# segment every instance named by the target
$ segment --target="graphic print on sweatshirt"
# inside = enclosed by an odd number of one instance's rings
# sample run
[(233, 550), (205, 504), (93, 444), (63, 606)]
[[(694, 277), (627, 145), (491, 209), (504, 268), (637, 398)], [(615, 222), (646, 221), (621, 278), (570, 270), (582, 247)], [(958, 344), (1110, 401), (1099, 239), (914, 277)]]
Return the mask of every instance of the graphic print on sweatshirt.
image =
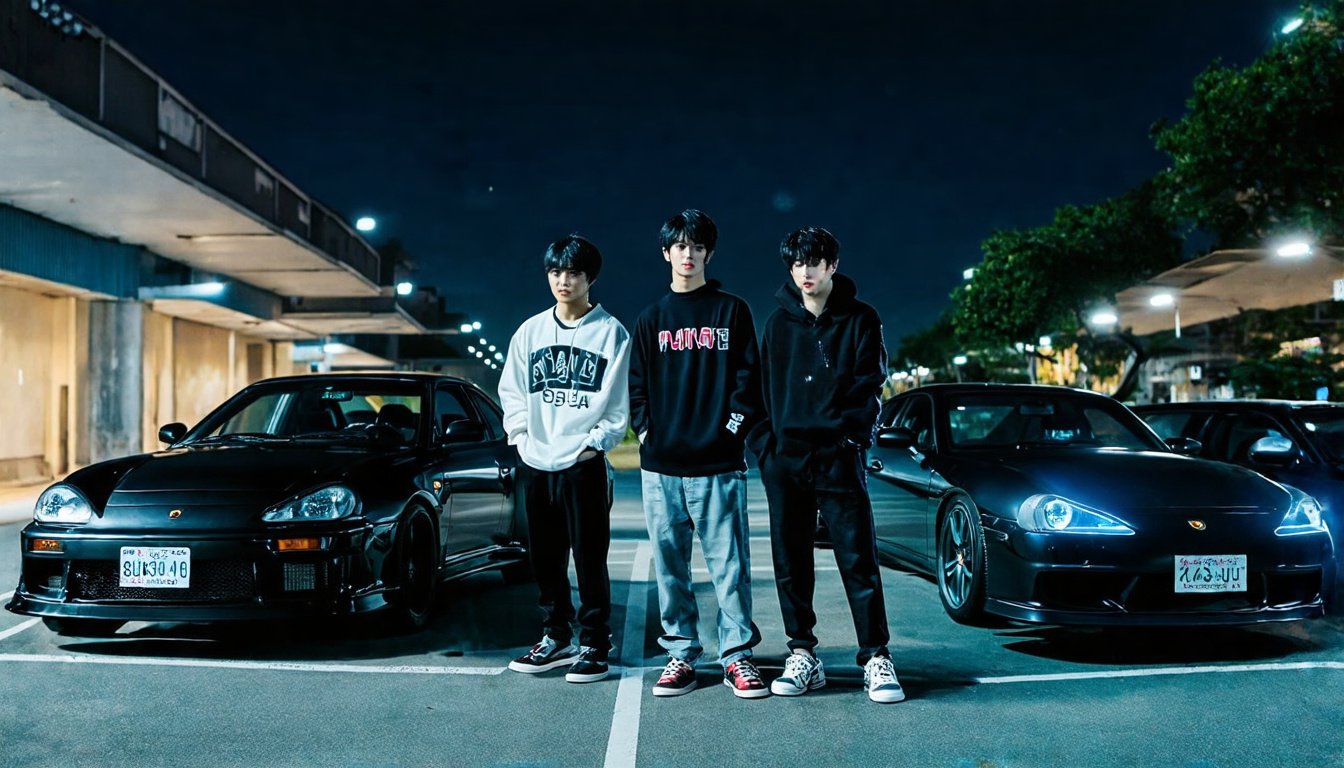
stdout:
[(585, 349), (568, 346), (555, 345), (532, 351), (530, 358), (530, 374), (529, 393), (541, 393), (543, 403), (587, 409), (590, 405), (590, 396), (582, 393), (594, 393), (600, 391), (608, 359), (600, 354)]
[(689, 327), (672, 330), (660, 330), (657, 335), (660, 352), (667, 352), (669, 348), (674, 351), (686, 351), (700, 349), (729, 350), (730, 329), (725, 327), (703, 327), (697, 328)]

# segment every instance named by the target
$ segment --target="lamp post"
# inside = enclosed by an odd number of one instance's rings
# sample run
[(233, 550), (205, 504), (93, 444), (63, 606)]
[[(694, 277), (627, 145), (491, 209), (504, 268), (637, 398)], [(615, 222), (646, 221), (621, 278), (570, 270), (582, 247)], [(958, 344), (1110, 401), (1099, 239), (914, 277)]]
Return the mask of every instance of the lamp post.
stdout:
[(1179, 305), (1176, 301), (1175, 296), (1171, 293), (1166, 292), (1156, 294), (1150, 297), (1149, 302), (1151, 306), (1158, 307), (1172, 307), (1174, 315), (1174, 334), (1177, 339), (1181, 338), (1181, 326), (1179, 310)]

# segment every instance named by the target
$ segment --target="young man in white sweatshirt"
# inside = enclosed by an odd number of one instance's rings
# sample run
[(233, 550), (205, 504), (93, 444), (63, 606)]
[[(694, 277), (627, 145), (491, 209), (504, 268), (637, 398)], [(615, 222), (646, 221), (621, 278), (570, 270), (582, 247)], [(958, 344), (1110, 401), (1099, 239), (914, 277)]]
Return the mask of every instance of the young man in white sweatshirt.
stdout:
[[(509, 442), (516, 446), (520, 459), (517, 480), (530, 531), (529, 552), (544, 615), (544, 638), (508, 666), (515, 671), (534, 674), (566, 666), (568, 682), (594, 682), (607, 677), (610, 642), (610, 592), (607, 562), (610, 537), (611, 477), (605, 454), (624, 438), (629, 411), (628, 388), (629, 334), (619, 321), (590, 300), (590, 290), (602, 267), (599, 249), (582, 237), (568, 236), (550, 244), (542, 259), (556, 305), (524, 321), (511, 339), (498, 390)], [(568, 567), (571, 552), (578, 581), (580, 648), (571, 644), (575, 610), (571, 600)]]

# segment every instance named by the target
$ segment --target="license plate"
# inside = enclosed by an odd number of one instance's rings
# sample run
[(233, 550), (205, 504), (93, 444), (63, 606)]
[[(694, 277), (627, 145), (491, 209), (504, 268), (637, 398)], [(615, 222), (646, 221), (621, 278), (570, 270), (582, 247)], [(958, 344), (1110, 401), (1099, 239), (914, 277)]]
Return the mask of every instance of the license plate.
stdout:
[(190, 584), (190, 549), (185, 547), (121, 547), (120, 554), (119, 587), (160, 588), (188, 588)]
[(1245, 592), (1247, 588), (1247, 555), (1242, 555), (1175, 555), (1174, 576), (1175, 593)]

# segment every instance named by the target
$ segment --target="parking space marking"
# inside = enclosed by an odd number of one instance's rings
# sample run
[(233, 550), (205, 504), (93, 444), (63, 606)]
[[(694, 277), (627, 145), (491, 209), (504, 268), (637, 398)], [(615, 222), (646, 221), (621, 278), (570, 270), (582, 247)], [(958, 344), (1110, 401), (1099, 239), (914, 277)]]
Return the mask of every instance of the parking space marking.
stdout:
[(333, 673), (492, 676), (501, 674), (505, 668), (397, 665), (391, 666), (284, 662), (255, 662), (193, 659), (104, 657), (92, 656), (37, 654), (0, 654), (0, 662), (154, 666), (215, 668), (253, 670)]
[(642, 682), (647, 668), (640, 666), (629, 666), (637, 659), (642, 660), (648, 595), (646, 587), (651, 560), (651, 547), (647, 541), (639, 544), (636, 550), (630, 576), (621, 654), (622, 659), (627, 665), (623, 670), (616, 698), (604, 766), (634, 766), (636, 761), (643, 689)]
[(1307, 661), (1217, 666), (1211, 665), (1184, 667), (1148, 668), (1102, 671), (973, 678), (975, 684), (1007, 684), (1121, 678), (1168, 676), (1219, 673), (1290, 671), (1318, 669), (1344, 670), (1344, 661)]
[(39, 623), (40, 618), (32, 618), (12, 628), (0, 632), (0, 642), (27, 629)]
[(11, 591), (0, 595), (0, 602), (6, 601), (13, 596), (14, 592), (15, 591)]

